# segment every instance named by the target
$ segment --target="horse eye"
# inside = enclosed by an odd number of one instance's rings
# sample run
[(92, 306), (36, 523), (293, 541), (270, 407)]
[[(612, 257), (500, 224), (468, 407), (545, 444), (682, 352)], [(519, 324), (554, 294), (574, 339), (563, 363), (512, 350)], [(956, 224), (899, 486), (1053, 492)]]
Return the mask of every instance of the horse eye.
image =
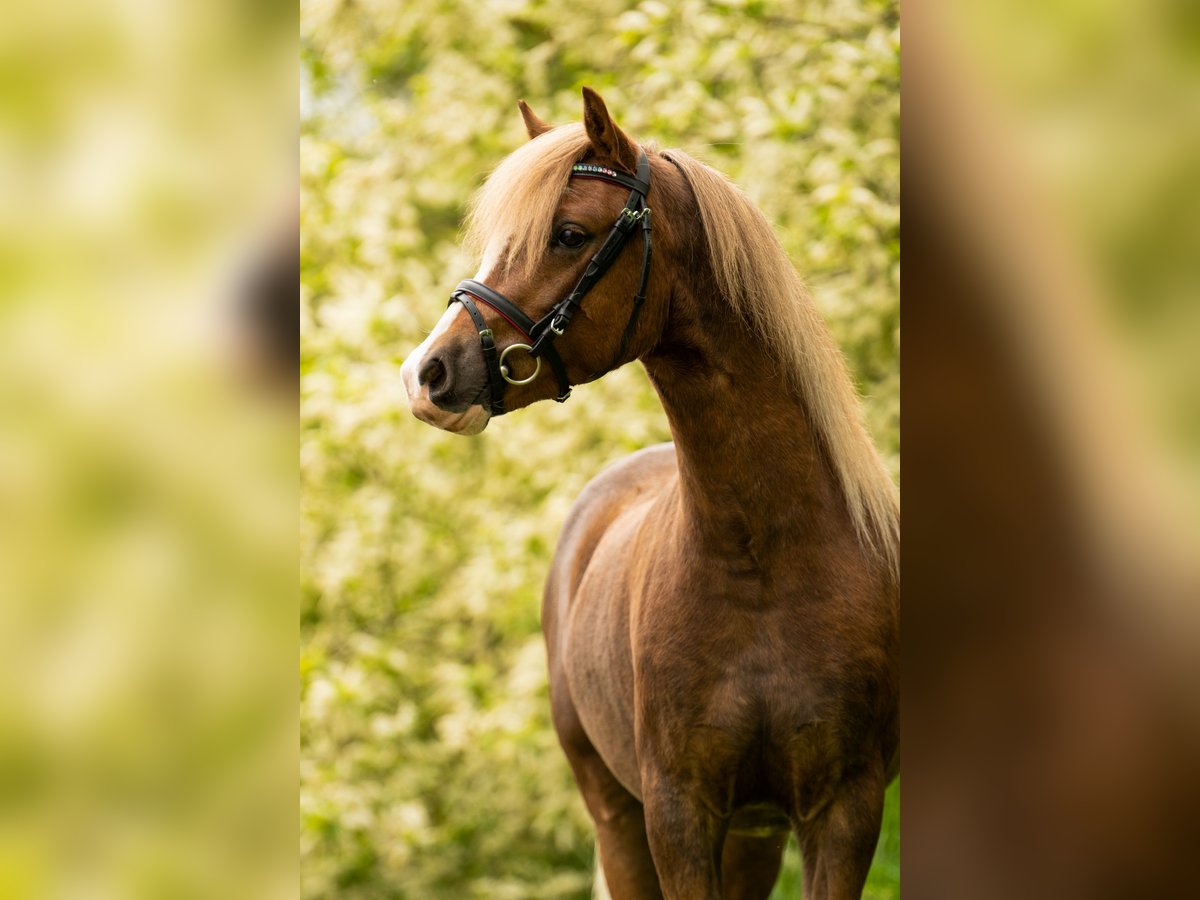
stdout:
[(573, 227), (565, 227), (560, 229), (556, 236), (556, 241), (562, 246), (569, 248), (577, 248), (583, 245), (587, 239), (587, 235), (582, 231)]

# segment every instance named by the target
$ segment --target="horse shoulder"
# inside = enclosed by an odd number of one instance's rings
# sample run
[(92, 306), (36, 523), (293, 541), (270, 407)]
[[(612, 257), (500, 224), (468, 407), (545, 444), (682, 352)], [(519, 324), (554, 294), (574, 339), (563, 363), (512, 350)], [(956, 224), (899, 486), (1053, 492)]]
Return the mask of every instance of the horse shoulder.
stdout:
[[(665, 444), (641, 450), (608, 468), (589, 483), (574, 505), (563, 528), (547, 582), (543, 606), (543, 626), (548, 648), (552, 701), (563, 745), (574, 739), (584, 739), (595, 748), (612, 771), (631, 793), (638, 794), (636, 761), (633, 757), (632, 712), (633, 671), (629, 642), (628, 552), (647, 511), (671, 487), (678, 469), (673, 445)], [(584, 733), (575, 735), (562, 732), (579, 729)]]
[(547, 579), (543, 613), (543, 628), (547, 630), (566, 621), (566, 610), (577, 590), (598, 546), (615, 520), (647, 494), (659, 490), (678, 471), (674, 444), (664, 443), (640, 450), (608, 467), (588, 483), (573, 505), (563, 526)]

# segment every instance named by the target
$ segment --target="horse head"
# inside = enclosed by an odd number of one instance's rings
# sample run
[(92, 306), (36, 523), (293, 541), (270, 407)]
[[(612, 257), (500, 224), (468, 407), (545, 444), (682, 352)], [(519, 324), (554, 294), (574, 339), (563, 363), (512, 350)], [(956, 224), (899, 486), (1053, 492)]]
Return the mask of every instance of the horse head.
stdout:
[[(650, 160), (647, 154), (615, 124), (599, 94), (583, 88), (583, 122), (555, 127), (541, 120), (522, 100), (519, 105), (530, 140), (499, 165), (475, 197), (467, 221), (467, 240), (483, 257), (476, 276), (459, 284), (438, 324), (402, 365), (402, 376), (413, 415), (429, 424), (459, 434), (477, 434), (497, 415), (546, 399), (565, 400), (572, 385), (592, 380), (646, 352), (665, 319), (667, 278), (651, 278)], [(626, 246), (640, 242), (641, 254)]]

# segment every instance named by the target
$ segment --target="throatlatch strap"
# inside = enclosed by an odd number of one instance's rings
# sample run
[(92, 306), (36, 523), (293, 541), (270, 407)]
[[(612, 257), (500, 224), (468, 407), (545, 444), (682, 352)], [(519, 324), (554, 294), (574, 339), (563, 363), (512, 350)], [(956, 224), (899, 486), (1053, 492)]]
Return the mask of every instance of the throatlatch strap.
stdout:
[(643, 231), (643, 267), (638, 290), (633, 299), (631, 314), (621, 338), (620, 347), (609, 369), (616, 367), (625, 356), (629, 342), (636, 329), (641, 310), (644, 304), (652, 256), (651, 221), (651, 210), (647, 208), (642, 211), (641, 219)]

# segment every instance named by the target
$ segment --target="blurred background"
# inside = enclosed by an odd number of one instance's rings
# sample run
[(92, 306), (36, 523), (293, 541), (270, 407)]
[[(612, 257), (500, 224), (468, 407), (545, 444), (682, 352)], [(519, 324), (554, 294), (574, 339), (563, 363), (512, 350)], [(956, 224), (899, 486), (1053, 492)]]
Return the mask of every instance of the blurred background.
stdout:
[(1195, 854), (1200, 828), (1200, 398), (1200, 21), (1196, 4), (1173, 2), (908, 3), (904, 19), (905, 400), (903, 732), (905, 882), (910, 895), (964, 898), (1125, 898), (1194, 896)]
[[(410, 421), (396, 379), (400, 360), (439, 316), (448, 289), (476, 265), (457, 248), (457, 225), (470, 190), (523, 138), (514, 104), (519, 95), (554, 122), (579, 116), (578, 86), (593, 84), (632, 133), (703, 156), (742, 183), (771, 219), (851, 361), (877, 442), (898, 475), (897, 9), (868, 3), (415, 4), (305, 3), (296, 66), (296, 7), (273, 4), (49, 1), (0, 9), (0, 897), (295, 896), (299, 826), (303, 896), (586, 896), (592, 864), (590, 830), (547, 721), (537, 605), (544, 565), (570, 499), (605, 462), (667, 435), (655, 401), (636, 366), (582, 389), (572, 404), (527, 409), (468, 442)], [(916, 897), (1144, 897), (1194, 894), (1200, 779), (1197, 500), (1200, 495), (1200, 272), (1200, 20), (1189, 2), (977, 2), (905, 4), (906, 405), (904, 662), (905, 881)], [(869, 892), (896, 895), (898, 791), (894, 790)], [(296, 497), (295, 255), (301, 253), (302, 500)], [(299, 581), (301, 703), (295, 704)], [(779, 895), (796, 896), (794, 853)]]
[[(0, 897), (267, 897), (295, 895), (295, 698), (295, 322), (297, 217), (295, 8), (217, 0), (203, 4), (54, 2), (5, 4), (0, 12)], [(273, 261), (291, 252), (281, 341)]]
[[(557, 124), (581, 119), (580, 86), (595, 87), (629, 134), (705, 158), (740, 184), (770, 219), (851, 362), (878, 446), (899, 475), (899, 44), (897, 7), (892, 2), (612, 2), (314, 2), (302, 6), (301, 472), (302, 636), (301, 872), (303, 897), (583, 898), (590, 896), (594, 861), (592, 829), (550, 724), (539, 610), (542, 584), (565, 513), (584, 485), (607, 464), (670, 435), (659, 402), (637, 364), (577, 390), (567, 404), (545, 403), (498, 420), (474, 440), (438, 432), (408, 414), (398, 366), (440, 317), (451, 288), (479, 266), (458, 247), (458, 231), (468, 198), (493, 166), (527, 139), (515, 101), (524, 97), (541, 117)], [(893, 788), (867, 897), (899, 896), (898, 788)], [(799, 866), (793, 846), (776, 897), (799, 896)]]

